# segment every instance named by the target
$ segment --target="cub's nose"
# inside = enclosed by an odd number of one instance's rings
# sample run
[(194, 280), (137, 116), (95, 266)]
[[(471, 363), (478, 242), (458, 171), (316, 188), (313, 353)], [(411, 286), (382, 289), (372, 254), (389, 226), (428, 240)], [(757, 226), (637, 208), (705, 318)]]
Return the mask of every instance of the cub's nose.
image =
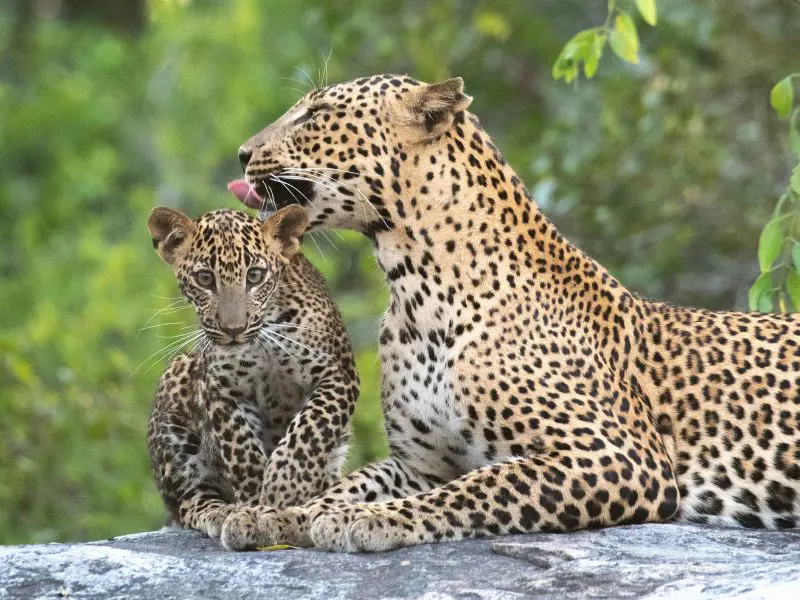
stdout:
[(241, 334), (245, 332), (246, 327), (242, 326), (243, 327), (219, 327), (223, 332), (229, 336), (232, 342), (238, 342)]
[(238, 155), (239, 161), (242, 167), (244, 172), (252, 157), (252, 150), (245, 146), (241, 146), (238, 151)]

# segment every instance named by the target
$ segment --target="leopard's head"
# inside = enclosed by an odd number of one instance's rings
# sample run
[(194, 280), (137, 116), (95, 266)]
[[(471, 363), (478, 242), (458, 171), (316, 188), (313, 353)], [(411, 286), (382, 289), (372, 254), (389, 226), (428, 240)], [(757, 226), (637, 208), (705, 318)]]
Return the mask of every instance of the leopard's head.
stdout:
[(307, 227), (308, 215), (304, 208), (294, 205), (283, 208), (263, 222), (241, 212), (222, 210), (207, 213), (195, 220), (172, 208), (156, 207), (150, 214), (148, 225), (154, 247), (163, 260), (173, 268), (182, 293), (196, 310), (202, 330), (214, 342), (221, 345), (252, 342), (262, 326), (262, 316), (278, 285), (283, 268), (300, 248), (299, 238)]
[(310, 91), (281, 117), (244, 143), (239, 150), (239, 158), (246, 178), (229, 183), (229, 189), (249, 207), (274, 210), (294, 202), (308, 207), (311, 229), (347, 228), (367, 232), (390, 227), (398, 212), (394, 198), (426, 177), (432, 168), (431, 163), (421, 164), (419, 155), (439, 157), (446, 162), (451, 142), (446, 135), (462, 122), (471, 98), (463, 93), (463, 81), (459, 78), (428, 85), (403, 76), (379, 75)]

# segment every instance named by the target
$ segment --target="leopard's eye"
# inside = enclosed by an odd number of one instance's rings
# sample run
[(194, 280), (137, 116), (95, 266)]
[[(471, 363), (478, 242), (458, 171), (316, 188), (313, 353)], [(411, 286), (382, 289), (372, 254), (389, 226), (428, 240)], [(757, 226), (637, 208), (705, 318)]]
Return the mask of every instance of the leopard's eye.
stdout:
[(207, 270), (202, 270), (195, 273), (195, 278), (198, 284), (203, 287), (208, 288), (213, 288), (215, 280), (214, 276), (212, 272)]
[(260, 284), (264, 280), (265, 274), (265, 269), (259, 268), (250, 268), (247, 273), (247, 283), (254, 286)]
[(298, 125), (306, 122), (313, 118), (316, 113), (323, 110), (330, 108), (330, 105), (324, 104), (320, 105), (313, 105), (306, 108), (305, 112), (300, 115), (295, 121), (295, 124)]

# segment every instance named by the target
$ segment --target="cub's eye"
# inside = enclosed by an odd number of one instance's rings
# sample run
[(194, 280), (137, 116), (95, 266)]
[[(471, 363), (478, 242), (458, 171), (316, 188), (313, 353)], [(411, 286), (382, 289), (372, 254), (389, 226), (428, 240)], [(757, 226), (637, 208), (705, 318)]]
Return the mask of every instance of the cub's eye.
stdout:
[(250, 268), (247, 273), (247, 283), (250, 285), (257, 285), (261, 283), (264, 279), (265, 275), (265, 270), (261, 268)]
[(203, 287), (208, 288), (213, 288), (215, 280), (214, 276), (212, 272), (207, 270), (202, 270), (195, 273), (195, 278), (198, 284)]

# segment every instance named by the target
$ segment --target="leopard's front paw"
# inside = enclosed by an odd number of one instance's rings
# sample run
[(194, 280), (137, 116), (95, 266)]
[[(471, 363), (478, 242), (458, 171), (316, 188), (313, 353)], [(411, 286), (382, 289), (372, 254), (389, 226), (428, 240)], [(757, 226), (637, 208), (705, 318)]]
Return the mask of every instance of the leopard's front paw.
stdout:
[(310, 540), (307, 533), (307, 517), (301, 509), (274, 509), (266, 507), (245, 507), (234, 512), (226, 519), (222, 528), (221, 541), (226, 548), (232, 550), (252, 550), (262, 546), (270, 546), (278, 544), (288, 544), (298, 546), (310, 546)]
[(328, 512), (319, 516), (313, 523), (310, 529), (310, 535), (313, 545), (321, 549), (338, 552), (376, 552), (389, 550), (419, 543), (421, 539), (415, 542), (411, 533), (399, 525), (395, 518), (391, 522), (378, 511), (367, 507), (350, 507)]

